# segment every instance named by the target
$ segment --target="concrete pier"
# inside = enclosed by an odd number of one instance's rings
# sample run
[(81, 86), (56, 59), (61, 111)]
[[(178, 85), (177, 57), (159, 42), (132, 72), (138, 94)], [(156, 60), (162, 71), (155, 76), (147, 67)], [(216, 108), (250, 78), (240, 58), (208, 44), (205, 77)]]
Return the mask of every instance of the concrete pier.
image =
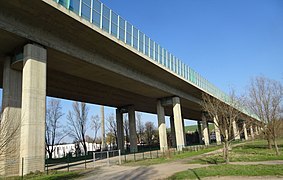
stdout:
[(203, 134), (202, 132), (203, 136), (203, 140), (205, 145), (209, 145), (209, 136), (208, 132), (209, 134), (207, 124), (207, 120), (204, 114), (202, 114), (202, 128)]
[(0, 167), (0, 175), (19, 175), (19, 163), (20, 157), (19, 155), (20, 151), (19, 146), (20, 148), (20, 139), (21, 117), (21, 110), (22, 88), (22, 72), (11, 69), (11, 60), (9, 56), (4, 59), (3, 84), (2, 113), (3, 111), (1, 122), (2, 130), (0, 136), (0, 142), (8, 141), (1, 149), (3, 153), (0, 159), (1, 162)]
[(248, 140), (248, 135), (247, 131), (246, 124), (247, 123), (243, 122), (243, 126), (244, 136), (245, 140)]
[(171, 132), (172, 146), (174, 149), (176, 146), (176, 136), (175, 129), (174, 120), (173, 116), (170, 116), (170, 126)]
[(240, 135), (236, 121), (234, 121), (232, 122), (233, 130), (233, 135), (235, 140), (240, 140)]
[(183, 147), (185, 146), (184, 141), (184, 136), (182, 122), (183, 121), (181, 111), (180, 98), (178, 97), (174, 97), (172, 98), (173, 106), (173, 110), (174, 120), (176, 136), (176, 143), (177, 149), (182, 151)]
[(117, 131), (117, 135), (118, 143), (117, 141), (118, 149), (120, 149), (123, 154), (124, 150), (124, 135), (123, 120), (123, 114), (120, 109), (116, 109), (116, 117)]
[(254, 134), (253, 127), (254, 126), (250, 125), (250, 129), (251, 139), (254, 140)]
[(158, 124), (159, 138), (160, 146), (160, 150), (162, 151), (166, 151), (168, 150), (167, 135), (166, 131), (165, 116), (164, 108), (161, 104), (161, 102), (159, 99), (157, 102), (157, 110)]
[(130, 108), (129, 106), (128, 112), (129, 120), (130, 136), (130, 151), (132, 152), (136, 152), (138, 151), (137, 146), (137, 141), (136, 126), (135, 111), (133, 106), (131, 106)]
[(203, 135), (202, 136), (202, 131), (201, 122), (199, 121), (197, 121), (198, 130), (199, 136), (199, 143), (202, 144), (204, 143), (202, 139)]
[(104, 110), (104, 106), (102, 106), (100, 107), (101, 113), (101, 150), (105, 149), (106, 144), (105, 141), (105, 121)]
[(216, 141), (217, 145), (221, 144), (221, 136), (219, 126), (217, 121), (215, 117), (213, 118), (214, 124), (215, 133)]
[(24, 46), (23, 69), (22, 88), (22, 108), (21, 115), (22, 119), (20, 149), (20, 158), (24, 158), (23, 174), (25, 174), (39, 170), (40, 171), (44, 171), (45, 165), (45, 128), (46, 94), (46, 68), (47, 54), (46, 49), (38, 45), (34, 44), (28, 44)]

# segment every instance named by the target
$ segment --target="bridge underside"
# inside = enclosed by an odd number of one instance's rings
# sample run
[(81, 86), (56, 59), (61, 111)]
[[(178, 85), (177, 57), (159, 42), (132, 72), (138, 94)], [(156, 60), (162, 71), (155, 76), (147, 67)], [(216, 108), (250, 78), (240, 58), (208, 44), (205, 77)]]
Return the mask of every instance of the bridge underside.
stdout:
[[(157, 99), (167, 97), (178, 96), (181, 98), (183, 118), (201, 120), (201, 107), (195, 100), (200, 100), (202, 91), (193, 86), (157, 65), (145, 59), (141, 55), (134, 53), (130, 49), (120, 45), (121, 42), (111, 40), (71, 17), (67, 16), (49, 5), (41, 1), (33, 0), (28, 2), (16, 0), (1, 3), (1, 11), (3, 22), (0, 29), (0, 56), (12, 55), (16, 52), (22, 51), (23, 45), (29, 42), (36, 42), (46, 47), (47, 51), (47, 95), (49, 96), (81, 101), (115, 107), (120, 107), (130, 105), (134, 105), (137, 111), (152, 113), (157, 113), (156, 108), (156, 103)], [(111, 67), (107, 69), (99, 65), (106, 59), (112, 65), (125, 68), (120, 70), (112, 71)], [(87, 55), (76, 53), (75, 46), (79, 49), (90, 51), (90, 55), (89, 61), (84, 59)], [(160, 82), (160, 87), (158, 84), (153, 87), (141, 80), (143, 77), (147, 77), (155, 82)], [(173, 93), (166, 87), (173, 87), (178, 91), (182, 92), (184, 96)], [(10, 20), (20, 24), (17, 26), (6, 26), (5, 22)], [(172, 115), (171, 107), (166, 107), (165, 110), (166, 115)], [(3, 73), (3, 62), (1, 62), (1, 78)], [(186, 98), (187, 95), (194, 100)], [(16, 12), (16, 18), (12, 13)], [(27, 28), (23, 24), (27, 24)]]

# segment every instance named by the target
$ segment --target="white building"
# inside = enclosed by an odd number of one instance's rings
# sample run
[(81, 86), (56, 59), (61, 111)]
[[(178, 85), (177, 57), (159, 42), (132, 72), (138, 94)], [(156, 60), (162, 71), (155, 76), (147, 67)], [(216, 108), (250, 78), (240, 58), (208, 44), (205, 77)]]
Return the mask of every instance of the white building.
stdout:
[[(64, 157), (69, 153), (71, 153), (73, 157), (74, 156), (76, 151), (76, 144), (61, 144), (59, 145), (55, 145), (53, 146), (54, 150), (52, 154), (52, 157), (55, 158), (60, 158)], [(100, 144), (92, 143), (90, 143), (86, 142), (87, 150), (88, 151), (96, 151), (100, 149)], [(79, 143), (79, 147), (82, 155), (84, 155), (84, 149), (81, 143)], [(49, 156), (47, 152), (46, 153), (46, 157), (49, 158)], [(51, 146), (50, 147), (51, 149)]]

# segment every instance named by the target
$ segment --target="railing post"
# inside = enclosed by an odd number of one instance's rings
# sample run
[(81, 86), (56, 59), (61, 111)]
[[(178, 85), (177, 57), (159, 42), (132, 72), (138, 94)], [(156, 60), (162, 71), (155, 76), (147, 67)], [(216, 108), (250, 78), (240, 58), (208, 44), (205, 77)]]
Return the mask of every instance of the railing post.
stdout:
[(85, 152), (85, 154), (85, 170), (86, 168), (86, 162), (87, 156)]
[(110, 166), (109, 151), (107, 151), (107, 165)]
[(69, 167), (70, 157), (70, 153), (69, 153), (67, 161), (67, 167), (69, 173)]
[(119, 148), (119, 164), (121, 165), (122, 164), (121, 159), (121, 150)]

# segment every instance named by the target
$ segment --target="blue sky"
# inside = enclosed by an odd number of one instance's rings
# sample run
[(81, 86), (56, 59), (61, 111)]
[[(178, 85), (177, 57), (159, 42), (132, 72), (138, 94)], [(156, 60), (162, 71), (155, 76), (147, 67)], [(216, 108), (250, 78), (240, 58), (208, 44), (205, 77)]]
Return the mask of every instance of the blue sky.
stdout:
[(232, 87), (236, 89), (239, 93), (243, 93), (247, 85), (252, 77), (262, 74), (268, 77), (283, 82), (283, 0), (277, 0), (188, 0), (168, 1), (160, 0), (128, 0), (118, 1), (102, 0), (103, 3), (130, 22), (135, 26), (175, 55), (218, 87), (226, 92)]
[[(180, 0), (176, 1), (162, 0), (125, 0), (121, 1), (115, 0), (102, 0), (103, 3), (139, 29), (176, 56), (226, 93), (233, 87), (240, 94), (244, 93), (251, 78), (256, 76), (261, 75), (283, 82), (283, 0)], [(155, 115), (143, 114), (143, 121), (149, 120), (154, 121), (157, 125), (157, 120)], [(99, 106), (90, 105), (91, 110), (90, 114), (100, 114)], [(71, 109), (71, 101), (62, 101), (64, 111)], [(111, 113), (115, 113), (114, 109), (110, 108), (106, 108), (106, 116)], [(65, 122), (65, 115), (61, 121)]]

